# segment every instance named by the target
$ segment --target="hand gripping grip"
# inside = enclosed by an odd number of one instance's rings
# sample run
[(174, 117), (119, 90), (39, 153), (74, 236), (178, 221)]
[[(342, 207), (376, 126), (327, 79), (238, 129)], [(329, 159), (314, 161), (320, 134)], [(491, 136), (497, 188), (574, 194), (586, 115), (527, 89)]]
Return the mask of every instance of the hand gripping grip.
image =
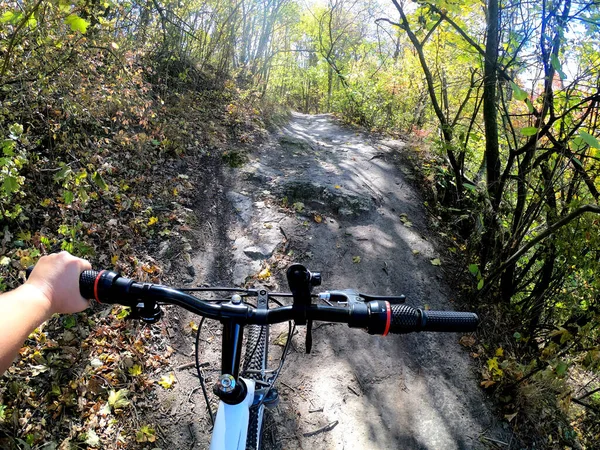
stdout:
[(479, 322), (479, 318), (475, 313), (465, 312), (443, 311), (427, 311), (414, 308), (408, 305), (401, 304), (399, 305), (391, 305), (391, 320), (389, 332), (398, 334), (405, 333), (423, 331), (452, 332), (468, 332), (475, 331)]
[(101, 272), (94, 270), (86, 270), (81, 273), (79, 281), (80, 292), (82, 296), (87, 299), (96, 299), (94, 292), (94, 288), (96, 280)]
[[(94, 290), (94, 286), (97, 278), (100, 272), (95, 270), (85, 270), (80, 275), (79, 284), (81, 296), (86, 299), (95, 299)], [(29, 278), (34, 268), (33, 264), (26, 269), (26, 278)]]
[(133, 306), (137, 300), (127, 295), (134, 281), (120, 276), (118, 273), (106, 270), (99, 271), (93, 270), (87, 270), (81, 273), (79, 283), (81, 296), (88, 299), (94, 299), (100, 303), (111, 304), (122, 304), (126, 306)]

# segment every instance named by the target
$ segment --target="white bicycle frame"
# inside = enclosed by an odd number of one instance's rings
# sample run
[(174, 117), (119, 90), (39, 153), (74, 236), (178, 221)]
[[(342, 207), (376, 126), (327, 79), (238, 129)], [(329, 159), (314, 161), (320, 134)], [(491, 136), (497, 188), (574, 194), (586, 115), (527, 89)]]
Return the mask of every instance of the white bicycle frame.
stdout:
[(240, 403), (236, 405), (230, 405), (220, 401), (216, 417), (210, 446), (210, 450), (245, 450), (249, 423), (249, 411), (254, 401), (255, 381), (250, 379), (243, 378), (247, 388), (247, 393), (245, 399)]

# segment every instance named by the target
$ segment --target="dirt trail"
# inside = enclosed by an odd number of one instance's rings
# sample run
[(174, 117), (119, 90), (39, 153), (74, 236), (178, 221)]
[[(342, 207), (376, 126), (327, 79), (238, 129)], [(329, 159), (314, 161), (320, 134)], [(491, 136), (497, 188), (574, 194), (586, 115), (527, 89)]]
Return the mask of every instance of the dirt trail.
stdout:
[[(422, 201), (398, 165), (396, 152), (401, 151), (402, 142), (373, 141), (369, 136), (342, 126), (329, 115), (310, 116), (295, 113), (287, 124), (240, 169), (232, 169), (229, 186), (221, 193), (237, 212), (220, 230), (211, 229), (219, 248), (205, 248), (193, 261), (196, 271), (194, 283), (242, 283), (250, 276), (257, 274), (268, 260), (274, 273), (271, 288), (285, 290), (283, 266), (293, 260), (323, 274), (323, 290), (353, 288), (368, 294), (405, 294), (409, 305), (452, 310), (452, 294), (443, 281), (443, 269), (429, 262), (439, 256), (430, 238)], [(280, 403), (274, 415), (280, 449), (479, 449), (488, 448), (484, 437), (509, 442), (501, 425), (495, 418), (481, 391), (469, 357), (454, 334), (375, 337), (343, 325), (314, 324), (312, 355), (304, 354), (304, 329), (300, 326), (279, 381)], [(180, 448), (205, 447), (208, 438), (206, 417), (193, 425), (190, 413), (205, 417), (199, 392), (189, 394), (197, 383), (191, 370), (177, 373), (180, 380), (177, 391), (162, 395), (171, 420), (162, 424), (165, 440)], [(189, 361), (190, 337), (180, 336), (178, 363)], [(231, 250), (232, 262), (231, 271), (213, 269), (212, 262), (224, 260), (222, 252)], [(332, 428), (312, 436), (305, 436), (328, 425)], [(182, 314), (179, 330), (189, 319)], [(291, 208), (280, 208), (285, 197)]]

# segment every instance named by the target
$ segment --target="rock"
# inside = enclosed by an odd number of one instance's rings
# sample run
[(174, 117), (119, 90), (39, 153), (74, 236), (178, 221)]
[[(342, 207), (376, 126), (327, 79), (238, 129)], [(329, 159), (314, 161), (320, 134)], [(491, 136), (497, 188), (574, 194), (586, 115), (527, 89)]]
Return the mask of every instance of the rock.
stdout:
[(252, 214), (253, 205), (252, 201), (249, 197), (239, 193), (233, 191), (229, 191), (226, 195), (227, 199), (229, 200), (239, 216), (246, 225), (250, 221)]
[(305, 140), (296, 136), (288, 136), (286, 135), (279, 138), (279, 142), (282, 146), (292, 150), (293, 151), (307, 151), (312, 150), (312, 146)]
[(298, 202), (302, 202), (318, 210), (326, 210), (344, 215), (359, 215), (368, 212), (376, 205), (371, 197), (364, 196), (342, 189), (335, 189), (334, 185), (320, 183), (311, 179), (291, 179), (283, 182), (279, 187), (280, 195), (287, 197), (290, 203)]
[(267, 250), (259, 246), (250, 246), (244, 249), (243, 250), (244, 254), (250, 258), (255, 260), (262, 259), (266, 259), (270, 257), (272, 253), (270, 255)]
[(392, 149), (395, 150), (401, 150), (407, 145), (405, 142), (398, 140), (389, 139), (379, 140), (379, 144)]
[(195, 277), (196, 272), (194, 266), (192, 265), (188, 265), (186, 268), (187, 271), (190, 276)]
[(234, 285), (239, 286), (243, 285), (246, 282), (247, 278), (259, 272), (261, 268), (261, 261), (251, 260), (247, 258), (243, 258), (236, 261), (236, 263), (233, 269), (233, 281)]
[(168, 241), (164, 241), (159, 244), (158, 253), (158, 257), (160, 258), (164, 258), (170, 248), (169, 243)]

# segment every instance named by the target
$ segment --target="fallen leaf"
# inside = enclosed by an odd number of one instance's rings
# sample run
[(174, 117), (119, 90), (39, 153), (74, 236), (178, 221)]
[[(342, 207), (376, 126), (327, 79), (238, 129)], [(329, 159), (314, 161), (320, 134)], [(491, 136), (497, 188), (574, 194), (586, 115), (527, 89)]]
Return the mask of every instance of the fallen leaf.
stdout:
[(90, 365), (95, 368), (98, 368), (103, 366), (104, 365), (102, 361), (100, 359), (96, 358), (95, 358), (90, 361)]
[(129, 393), (128, 389), (122, 389), (118, 391), (111, 390), (109, 394), (108, 400), (108, 404), (114, 409), (120, 409), (125, 407), (131, 404), (127, 398), (128, 393)]
[(86, 434), (86, 438), (85, 443), (90, 446), (93, 447), (100, 447), (101, 442), (98, 436), (94, 430), (90, 429)]
[(462, 336), (459, 341), (459, 344), (465, 347), (471, 347), (476, 344), (476, 340), (473, 336), (465, 335), (466, 336)]
[(315, 214), (314, 217), (314, 221), (317, 223), (322, 223), (323, 218), (322, 217), (320, 214)]
[(356, 256), (352, 257), (353, 264), (354, 263), (360, 263), (361, 259), (361, 257), (359, 256)]
[(510, 422), (516, 417), (518, 413), (516, 412), (512, 414), (508, 414), (504, 416), (507, 421)]
[(490, 380), (486, 380), (481, 382), (480, 385), (485, 388), (489, 388), (491, 386), (495, 384), (495, 381)]
[(260, 272), (257, 277), (260, 280), (265, 280), (271, 277), (271, 274), (270, 269), (268, 266)]
[(289, 335), (287, 331), (283, 331), (285, 332), (281, 332), (278, 337), (274, 340), (274, 344), (277, 345), (281, 346), (285, 346), (286, 343), (288, 339), (288, 335)]
[(302, 212), (304, 209), (304, 204), (301, 202), (296, 202), (292, 204), (294, 208), (297, 212)]
[(437, 266), (441, 266), (441, 260), (439, 258), (435, 258), (430, 261), (432, 265)]
[(171, 373), (167, 376), (163, 375), (159, 381), (158, 380), (158, 384), (162, 386), (163, 388), (168, 389), (172, 388), (174, 383), (175, 383), (176, 379), (173, 373)]
[(128, 369), (129, 374), (134, 377), (137, 376), (141, 375), (142, 371), (141, 365), (135, 364), (133, 366)]
[(334, 188), (337, 189), (341, 189), (341, 186), (339, 185), (335, 185)]
[(421, 253), (420, 252), (419, 250), (412, 250), (413, 255), (417, 255)]

